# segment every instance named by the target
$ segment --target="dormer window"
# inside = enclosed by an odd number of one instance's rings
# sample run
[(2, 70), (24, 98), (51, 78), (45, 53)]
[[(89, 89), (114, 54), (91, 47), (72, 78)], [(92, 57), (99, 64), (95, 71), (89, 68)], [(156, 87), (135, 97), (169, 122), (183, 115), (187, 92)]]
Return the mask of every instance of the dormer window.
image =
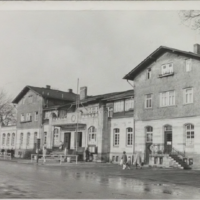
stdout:
[(151, 79), (151, 68), (148, 68), (147, 71), (147, 79)]
[(161, 74), (162, 76), (169, 75), (173, 74), (173, 63), (167, 63), (169, 64), (165, 64), (161, 66)]

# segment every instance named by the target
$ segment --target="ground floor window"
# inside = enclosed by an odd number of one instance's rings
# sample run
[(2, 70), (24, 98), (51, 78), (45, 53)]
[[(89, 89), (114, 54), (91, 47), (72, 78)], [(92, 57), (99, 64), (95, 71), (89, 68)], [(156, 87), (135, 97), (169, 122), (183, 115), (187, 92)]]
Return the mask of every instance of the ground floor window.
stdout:
[(6, 134), (4, 132), (2, 139), (2, 145), (5, 145)]
[(30, 144), (30, 133), (28, 131), (27, 136), (27, 146), (31, 145)]
[(149, 126), (147, 126), (146, 129), (146, 142), (148, 143), (152, 143), (153, 141), (153, 127)]
[(120, 129), (116, 128), (115, 130), (114, 128), (114, 146), (119, 146), (120, 134), (119, 136), (120, 132)]
[(6, 141), (7, 147), (10, 143), (10, 133), (8, 133), (7, 136), (7, 143)]
[(96, 142), (96, 128), (93, 126), (91, 126), (88, 130), (89, 142), (94, 142), (92, 143)]
[(56, 128), (54, 130), (54, 145), (59, 145), (60, 144), (59, 137), (59, 130), (60, 129)]
[(126, 129), (126, 131), (127, 137), (126, 135), (127, 141), (127, 146), (129, 146), (133, 145), (133, 129), (129, 127), (129, 128)]
[(14, 146), (15, 138), (15, 133), (12, 133), (11, 144), (13, 146)]
[(189, 146), (194, 145), (194, 125), (192, 124), (187, 124), (185, 125), (186, 133), (186, 145)]
[(44, 144), (47, 144), (47, 132), (44, 132)]
[(20, 146), (22, 146), (23, 142), (23, 133), (21, 133), (20, 136)]

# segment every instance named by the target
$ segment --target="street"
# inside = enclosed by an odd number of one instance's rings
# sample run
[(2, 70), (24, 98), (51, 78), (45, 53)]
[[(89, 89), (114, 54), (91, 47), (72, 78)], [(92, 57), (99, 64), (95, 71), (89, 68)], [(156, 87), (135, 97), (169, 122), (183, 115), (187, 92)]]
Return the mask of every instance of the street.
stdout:
[[(0, 175), (1, 179), (0, 184), (0, 198), (59, 198), (80, 199), (84, 199), (88, 198), (93, 199), (119, 198), (124, 199), (166, 199), (170, 198), (183, 199), (199, 198), (200, 194), (199, 182), (200, 178), (200, 171), (189, 171), (169, 169), (161, 169), (145, 168), (141, 170), (132, 169), (123, 171), (120, 166), (109, 164), (68, 164), (59, 166), (54, 164), (39, 165), (33, 164), (25, 164), (13, 162), (0, 161)], [(175, 177), (176, 174), (177, 179), (169, 181), (170, 177)], [(188, 182), (184, 180), (188, 178)], [(184, 172), (185, 174), (183, 179)]]

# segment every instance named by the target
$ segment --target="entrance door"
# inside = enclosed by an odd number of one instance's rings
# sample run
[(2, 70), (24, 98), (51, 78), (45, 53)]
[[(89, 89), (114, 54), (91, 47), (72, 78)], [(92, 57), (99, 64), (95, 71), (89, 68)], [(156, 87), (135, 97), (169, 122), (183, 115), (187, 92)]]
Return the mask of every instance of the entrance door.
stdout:
[(147, 126), (149, 127), (146, 127), (146, 144), (145, 159), (145, 163), (148, 164), (149, 162), (149, 155), (152, 153), (150, 148), (153, 142), (153, 128), (151, 126)]
[(171, 153), (172, 149), (172, 126), (168, 125), (164, 127), (164, 146), (165, 150), (164, 152), (168, 154)]
[(68, 132), (64, 133), (64, 147), (67, 147), (65, 148), (70, 149), (71, 143), (70, 145), (71, 139), (71, 132)]
[(78, 147), (76, 148), (81, 147), (82, 147), (82, 132), (77, 132), (79, 133), (75, 133), (75, 139), (74, 137), (75, 141), (74, 140), (75, 143), (75, 148)]

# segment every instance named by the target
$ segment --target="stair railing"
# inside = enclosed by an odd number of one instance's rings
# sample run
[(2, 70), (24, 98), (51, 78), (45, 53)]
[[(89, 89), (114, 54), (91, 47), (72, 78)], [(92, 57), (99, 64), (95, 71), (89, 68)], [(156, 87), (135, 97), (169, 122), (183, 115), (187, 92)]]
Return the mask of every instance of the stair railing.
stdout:
[(186, 157), (185, 156), (185, 152), (182, 152), (177, 150), (173, 147), (172, 146), (172, 150), (170, 154), (172, 155), (176, 155), (182, 158)]

